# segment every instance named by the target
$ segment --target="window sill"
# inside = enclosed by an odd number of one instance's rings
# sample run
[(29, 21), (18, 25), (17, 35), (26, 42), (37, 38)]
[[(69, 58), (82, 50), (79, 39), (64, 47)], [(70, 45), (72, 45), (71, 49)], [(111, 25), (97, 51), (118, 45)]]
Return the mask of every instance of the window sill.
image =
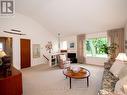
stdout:
[(107, 59), (109, 57), (103, 57), (91, 56), (86, 56), (86, 58), (102, 58)]

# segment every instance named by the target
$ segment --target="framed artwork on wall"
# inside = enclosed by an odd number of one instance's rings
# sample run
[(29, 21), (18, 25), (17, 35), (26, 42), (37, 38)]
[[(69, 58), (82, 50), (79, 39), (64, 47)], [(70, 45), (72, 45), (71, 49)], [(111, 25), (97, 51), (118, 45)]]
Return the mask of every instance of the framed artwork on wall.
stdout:
[(39, 58), (40, 56), (40, 44), (33, 44), (33, 58)]
[(74, 49), (75, 47), (75, 43), (74, 42), (70, 42), (69, 45), (69, 49)]

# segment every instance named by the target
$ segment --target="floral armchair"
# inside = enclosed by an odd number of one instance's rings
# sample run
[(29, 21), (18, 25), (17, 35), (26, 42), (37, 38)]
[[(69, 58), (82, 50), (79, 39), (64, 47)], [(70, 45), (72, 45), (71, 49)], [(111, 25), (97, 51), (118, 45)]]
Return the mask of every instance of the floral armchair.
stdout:
[(68, 59), (67, 58), (65, 54), (60, 54), (58, 57), (58, 64), (61, 69), (66, 68), (70, 66), (70, 60)]

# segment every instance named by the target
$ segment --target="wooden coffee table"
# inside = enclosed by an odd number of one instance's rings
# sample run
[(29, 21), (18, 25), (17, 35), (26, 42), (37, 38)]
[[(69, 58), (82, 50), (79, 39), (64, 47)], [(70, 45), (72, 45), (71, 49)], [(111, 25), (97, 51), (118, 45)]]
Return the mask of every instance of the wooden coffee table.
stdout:
[(64, 68), (63, 73), (65, 76), (70, 78), (70, 90), (71, 88), (71, 78), (78, 79), (85, 79), (86, 77), (87, 81), (87, 87), (89, 87), (89, 81), (90, 71), (82, 67), (79, 67), (82, 69), (77, 73), (72, 72), (70, 69), (65, 69)]

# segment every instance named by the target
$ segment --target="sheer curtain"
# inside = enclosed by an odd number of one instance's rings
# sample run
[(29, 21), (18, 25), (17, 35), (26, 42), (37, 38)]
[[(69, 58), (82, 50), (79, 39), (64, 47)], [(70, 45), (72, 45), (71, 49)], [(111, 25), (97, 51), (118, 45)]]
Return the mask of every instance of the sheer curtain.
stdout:
[(77, 35), (77, 55), (78, 63), (86, 63), (85, 52), (85, 34), (79, 34), (81, 35)]
[(108, 30), (107, 32), (108, 38), (110, 45), (112, 43), (116, 43), (118, 46), (117, 50), (116, 48), (116, 53), (114, 57), (115, 57), (119, 54), (117, 53), (124, 52), (124, 48), (125, 50), (124, 45), (124, 28), (118, 28), (120, 29), (116, 29)]

